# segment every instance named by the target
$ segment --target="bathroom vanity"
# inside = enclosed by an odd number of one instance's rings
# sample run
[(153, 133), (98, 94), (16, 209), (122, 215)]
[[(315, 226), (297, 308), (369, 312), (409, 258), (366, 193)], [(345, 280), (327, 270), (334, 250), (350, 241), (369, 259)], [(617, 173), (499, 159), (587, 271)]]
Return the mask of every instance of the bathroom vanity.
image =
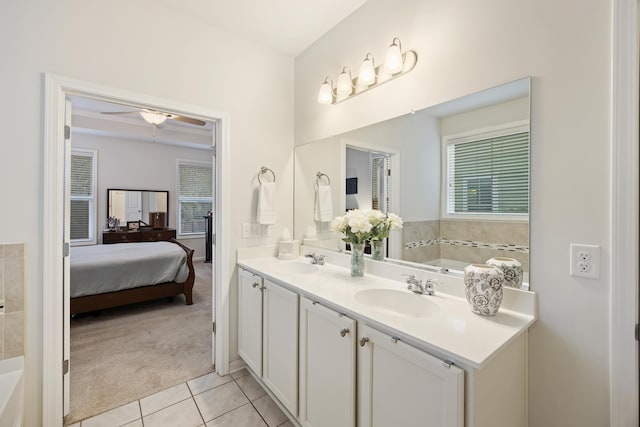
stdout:
[[(312, 265), (307, 257), (284, 261), (258, 249), (238, 251), (238, 351), (253, 375), (268, 391), (295, 424), (306, 426), (424, 426), (511, 427), (526, 426), (526, 330), (535, 320), (535, 293), (507, 288), (500, 312), (494, 317), (482, 317), (472, 313), (465, 299), (462, 278), (438, 274), (383, 262), (367, 260), (365, 277), (351, 278), (348, 255), (326, 251), (326, 265)], [(407, 290), (403, 274), (414, 274), (418, 279), (436, 278), (439, 282), (434, 296), (420, 295)], [(303, 247), (302, 253), (320, 250)]]

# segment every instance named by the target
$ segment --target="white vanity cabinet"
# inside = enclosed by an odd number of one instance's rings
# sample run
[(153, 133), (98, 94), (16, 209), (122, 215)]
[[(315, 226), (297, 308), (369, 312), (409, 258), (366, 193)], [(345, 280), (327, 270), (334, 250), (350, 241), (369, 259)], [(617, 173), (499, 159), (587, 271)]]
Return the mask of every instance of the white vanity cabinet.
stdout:
[(263, 284), (262, 277), (240, 268), (239, 272), (238, 289), (238, 351), (239, 355), (253, 372), (258, 376), (262, 376), (262, 330)]
[(385, 334), (366, 325), (359, 325), (358, 357), (358, 427), (415, 426), (464, 427), (464, 371), (424, 352), (404, 343), (396, 337)]
[(300, 412), (298, 419), (304, 427), (354, 427), (356, 420), (356, 321), (346, 316), (305, 298), (301, 298), (300, 309)]
[(293, 415), (298, 414), (298, 294), (240, 268), (239, 277), (238, 338), (238, 353), (256, 375), (258, 375), (284, 407)]

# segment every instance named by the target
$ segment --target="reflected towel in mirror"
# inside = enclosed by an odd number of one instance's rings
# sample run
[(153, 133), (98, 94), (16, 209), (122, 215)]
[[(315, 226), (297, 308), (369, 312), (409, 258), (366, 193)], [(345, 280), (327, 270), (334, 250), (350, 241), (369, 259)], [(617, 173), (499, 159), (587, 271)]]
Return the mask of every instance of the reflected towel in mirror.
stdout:
[(314, 216), (314, 220), (320, 222), (330, 222), (333, 218), (332, 197), (330, 185), (318, 185), (316, 189), (315, 200)]
[(257, 216), (258, 223), (267, 225), (268, 224), (276, 224), (277, 219), (276, 202), (276, 184), (273, 182), (265, 182), (260, 184), (258, 193)]

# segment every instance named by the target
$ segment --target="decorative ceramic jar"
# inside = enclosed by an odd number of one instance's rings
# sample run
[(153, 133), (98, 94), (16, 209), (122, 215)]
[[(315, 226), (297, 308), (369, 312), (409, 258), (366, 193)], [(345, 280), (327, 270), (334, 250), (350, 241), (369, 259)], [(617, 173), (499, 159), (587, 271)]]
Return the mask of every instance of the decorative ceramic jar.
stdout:
[(486, 261), (487, 265), (493, 266), (501, 270), (504, 275), (504, 286), (520, 288), (523, 281), (523, 268), (521, 263), (517, 260), (513, 258), (501, 257), (495, 257)]
[(383, 240), (374, 240), (370, 242), (371, 244), (371, 258), (374, 260), (384, 260)]
[(351, 276), (356, 277), (364, 277), (364, 243), (350, 243), (351, 247)]
[(484, 264), (472, 264), (465, 267), (464, 272), (465, 295), (474, 313), (485, 316), (493, 316), (498, 312), (503, 296), (503, 289), (504, 275), (502, 271), (495, 267)]

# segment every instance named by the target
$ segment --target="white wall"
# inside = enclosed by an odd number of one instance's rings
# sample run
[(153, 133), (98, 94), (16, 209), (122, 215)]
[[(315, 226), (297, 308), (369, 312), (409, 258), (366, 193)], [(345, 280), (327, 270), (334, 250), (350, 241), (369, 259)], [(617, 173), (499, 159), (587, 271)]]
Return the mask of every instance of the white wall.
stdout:
[[(394, 2), (369, 0), (364, 6), (327, 34), (296, 59), (296, 145), (354, 129), (526, 76), (532, 76), (531, 109), (531, 287), (537, 292), (540, 317), (529, 333), (529, 426), (534, 427), (559, 426), (605, 426), (609, 424), (609, 252), (610, 53), (610, 2), (593, 0), (552, 1), (498, 0), (453, 2), (400, 0)], [(345, 64), (354, 70), (367, 52), (373, 53), (379, 63), (393, 36), (401, 39), (403, 48), (417, 50), (419, 60), (416, 68), (409, 74), (337, 105), (321, 105), (316, 102), (317, 89), (326, 75), (335, 77)], [(603, 248), (600, 280), (579, 279), (569, 276), (569, 242), (599, 244)]]
[[(230, 113), (230, 207), (230, 245), (229, 265), (219, 267), (234, 270), (236, 248), (275, 242), (283, 226), (292, 224), (293, 77), (294, 67), (293, 59), (210, 27), (196, 17), (182, 14), (179, 7), (171, 8), (150, 0), (127, 1), (119, 0), (106, 3), (65, 0), (53, 2), (41, 0), (0, 1), (0, 34), (5, 42), (0, 47), (2, 57), (0, 91), (3, 95), (0, 111), (4, 139), (0, 146), (0, 199), (3, 203), (0, 225), (0, 242), (25, 242), (25, 288), (26, 426), (38, 426), (41, 418), (42, 346), (42, 223), (48, 209), (43, 204), (43, 71), (89, 82), (200, 106)], [(255, 204), (251, 192), (255, 188), (257, 172), (262, 165), (270, 167), (278, 177), (278, 223), (271, 238), (244, 240), (240, 238), (241, 224), (255, 219)], [(235, 336), (236, 292), (232, 285), (228, 303), (232, 311), (231, 336)], [(234, 341), (231, 358), (237, 358)], [(17, 210), (6, 206), (21, 206)]]
[[(102, 243), (102, 230), (106, 227), (107, 209), (107, 190), (111, 188), (116, 189), (131, 189), (169, 191), (169, 227), (177, 229), (177, 214), (178, 210), (177, 197), (177, 160), (188, 160), (207, 163), (212, 163), (212, 151), (129, 140), (72, 132), (71, 144), (73, 149), (80, 148), (96, 150), (98, 154), (97, 175), (97, 242)], [(195, 250), (194, 258), (205, 258), (205, 238), (199, 238), (179, 238), (182, 242)], [(142, 218), (147, 223), (149, 218)]]

